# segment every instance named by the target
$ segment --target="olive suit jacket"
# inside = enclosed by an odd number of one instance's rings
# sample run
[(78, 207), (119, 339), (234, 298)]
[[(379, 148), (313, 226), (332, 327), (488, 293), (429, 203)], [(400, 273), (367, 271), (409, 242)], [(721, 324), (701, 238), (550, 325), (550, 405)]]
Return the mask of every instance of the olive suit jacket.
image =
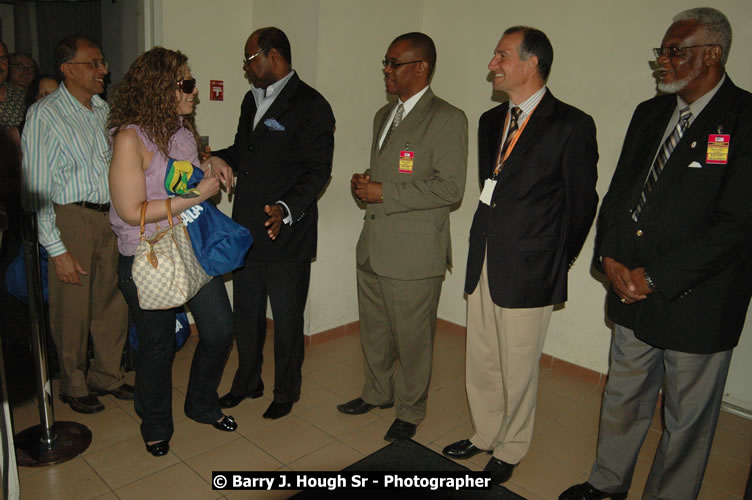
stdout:
[[(356, 249), (356, 261), (362, 266), (367, 260), (376, 274), (394, 279), (411, 280), (443, 276), (447, 267), (451, 265), (451, 250), (449, 216), (451, 207), (460, 202), (464, 193), (467, 161), (467, 120), (463, 111), (436, 97), (429, 88), (395, 130), (383, 148), (379, 151), (379, 139), (395, 103), (388, 103), (377, 112), (374, 119), (370, 166), (371, 181), (382, 183), (383, 203), (371, 203), (367, 205), (364, 223)], [(414, 156), (411, 170), (406, 163), (400, 168), (401, 152), (412, 152)]]

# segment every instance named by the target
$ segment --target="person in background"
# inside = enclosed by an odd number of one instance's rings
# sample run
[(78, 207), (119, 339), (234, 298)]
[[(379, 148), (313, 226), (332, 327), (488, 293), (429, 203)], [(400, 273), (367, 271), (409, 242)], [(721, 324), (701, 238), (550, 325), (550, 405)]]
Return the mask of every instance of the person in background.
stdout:
[[(114, 93), (109, 121), (113, 138), (113, 153), (109, 176), (111, 198), (110, 221), (119, 243), (118, 284), (127, 303), (136, 328), (139, 344), (135, 357), (136, 378), (135, 409), (142, 421), (141, 432), (148, 451), (155, 456), (165, 455), (169, 450), (169, 441), (173, 433), (171, 373), (175, 347), (175, 310), (143, 310), (139, 305), (138, 292), (131, 275), (134, 254), (139, 243), (141, 205), (148, 201), (145, 216), (147, 236), (169, 225), (167, 218), (165, 179), (169, 159), (188, 161), (198, 167), (198, 138), (193, 114), (198, 90), (183, 53), (156, 47), (141, 55), (131, 66)], [(184, 407), (186, 416), (198, 422), (210, 424), (222, 431), (233, 431), (238, 427), (233, 417), (223, 415), (218, 402), (217, 389), (232, 340), (232, 312), (223, 279), (216, 276), (187, 302), (197, 326), (199, 337), (192, 363)], [(171, 207), (177, 224), (179, 213), (217, 194), (222, 181), (231, 189), (233, 181), (231, 169), (204, 162), (200, 166), (206, 175), (197, 186), (200, 195), (192, 198), (171, 197)]]
[(37, 64), (29, 54), (20, 52), (16, 52), (9, 56), (9, 76), (8, 80), (11, 85), (24, 91), (28, 89), (31, 84), (37, 77), (39, 72)]
[[(26, 110), (25, 99), (25, 91), (14, 86), (8, 84), (9, 70), (10, 67), (8, 50), (6, 44), (0, 39), (0, 132), (4, 132), (12, 128), (18, 128), (24, 119)], [(18, 143), (18, 130), (12, 132), (11, 137), (17, 137), (14, 142)]]

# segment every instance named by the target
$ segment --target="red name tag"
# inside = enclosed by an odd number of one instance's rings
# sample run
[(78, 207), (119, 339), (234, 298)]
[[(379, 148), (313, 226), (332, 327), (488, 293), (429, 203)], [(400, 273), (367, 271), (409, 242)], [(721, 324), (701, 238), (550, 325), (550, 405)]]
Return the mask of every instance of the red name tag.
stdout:
[(399, 172), (404, 173), (412, 173), (413, 171), (414, 151), (404, 151), (400, 151), (399, 168)]
[(726, 134), (709, 134), (706, 163), (711, 164), (727, 164), (730, 141), (730, 135)]

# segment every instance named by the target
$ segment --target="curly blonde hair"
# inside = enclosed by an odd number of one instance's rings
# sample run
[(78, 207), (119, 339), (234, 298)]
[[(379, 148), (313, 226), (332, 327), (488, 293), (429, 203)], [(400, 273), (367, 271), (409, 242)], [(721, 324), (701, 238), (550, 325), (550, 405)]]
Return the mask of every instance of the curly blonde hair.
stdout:
[(177, 82), (183, 78), (183, 68), (187, 66), (188, 58), (183, 53), (160, 47), (154, 47), (140, 56), (133, 62), (119, 85), (114, 89), (110, 102), (111, 109), (108, 126), (112, 131), (112, 137), (129, 124), (139, 125), (164, 155), (168, 157), (169, 141), (182, 125), (193, 133), (198, 146), (199, 141), (194, 114), (182, 117), (177, 114), (178, 101), (176, 96)]

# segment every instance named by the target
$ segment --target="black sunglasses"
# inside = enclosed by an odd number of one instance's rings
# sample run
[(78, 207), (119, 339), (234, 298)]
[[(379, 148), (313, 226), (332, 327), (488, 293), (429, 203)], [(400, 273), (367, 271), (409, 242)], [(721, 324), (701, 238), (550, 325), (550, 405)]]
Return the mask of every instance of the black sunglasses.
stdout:
[(192, 78), (193, 79), (186, 79), (177, 82), (178, 89), (179, 87), (183, 93), (188, 94), (192, 94), (196, 86), (196, 79)]

